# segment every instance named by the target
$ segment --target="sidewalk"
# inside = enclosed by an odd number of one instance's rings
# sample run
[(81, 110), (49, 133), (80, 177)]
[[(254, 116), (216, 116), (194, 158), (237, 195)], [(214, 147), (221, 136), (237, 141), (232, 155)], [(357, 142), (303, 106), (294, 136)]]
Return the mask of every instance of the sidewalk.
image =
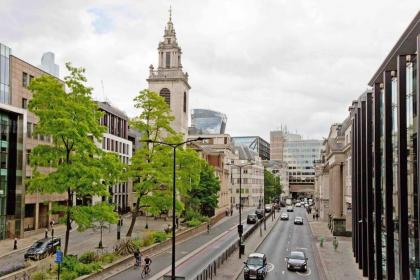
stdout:
[[(332, 243), (334, 237), (328, 228), (327, 222), (321, 221), (314, 221), (311, 214), (307, 214), (307, 218), (309, 222), (312, 233), (316, 242), (315, 247), (319, 254), (321, 264), (327, 280), (331, 280), (352, 279), (357, 280), (368, 279), (362, 276), (362, 271), (358, 269), (358, 267), (353, 257), (352, 248), (352, 237), (337, 237), (339, 244), (336, 252), (334, 249)], [(321, 236), (324, 237), (324, 243), (322, 248), (319, 242)]]
[(232, 254), (227, 260), (217, 271), (217, 275), (212, 278), (214, 280), (228, 280), (237, 279), (241, 275), (243, 268), (243, 262), (246, 261), (248, 255), (256, 251), (261, 243), (262, 243), (269, 234), (276, 223), (279, 219), (280, 215), (280, 212), (276, 212), (274, 222), (271, 217), (268, 217), (266, 221), (266, 230), (264, 230), (264, 224), (261, 225), (262, 235), (260, 235), (260, 229), (256, 229), (251, 235), (245, 242), (245, 254), (239, 259), (238, 257), (239, 253), (236, 249)]

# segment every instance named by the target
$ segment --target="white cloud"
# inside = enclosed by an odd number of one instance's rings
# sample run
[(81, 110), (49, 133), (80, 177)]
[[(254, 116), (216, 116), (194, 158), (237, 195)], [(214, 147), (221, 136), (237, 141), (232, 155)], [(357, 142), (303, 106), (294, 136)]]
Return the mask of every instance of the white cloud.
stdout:
[(208, 108), (225, 112), (228, 116), (228, 132), (234, 135), (260, 135), (268, 140), (269, 131), (284, 124), (306, 136), (320, 138), (327, 135), (330, 124), (341, 121), (346, 117), (348, 105), (366, 89), (367, 82), (420, 7), (417, 1), (377, 0), (373, 1), (297, 0), (260, 0), (198, 1), (190, 0), (168, 1), (99, 0), (95, 1), (23, 1), (3, 0), (0, 15), (2, 19), (2, 43), (12, 47), (14, 54), (37, 66), (43, 52), (49, 50), (54, 52), (63, 72), (66, 60), (86, 68), (89, 84), (95, 88), (95, 98), (103, 99), (101, 80), (105, 87), (105, 96), (114, 104), (124, 110), (132, 117), (136, 112), (131, 101), (137, 92), (147, 86), (148, 65), (157, 63), (157, 46), (162, 37), (168, 14), (169, 4), (173, 5), (173, 19), (179, 42), (183, 50), (183, 66), (190, 75), (191, 93), (191, 108)]

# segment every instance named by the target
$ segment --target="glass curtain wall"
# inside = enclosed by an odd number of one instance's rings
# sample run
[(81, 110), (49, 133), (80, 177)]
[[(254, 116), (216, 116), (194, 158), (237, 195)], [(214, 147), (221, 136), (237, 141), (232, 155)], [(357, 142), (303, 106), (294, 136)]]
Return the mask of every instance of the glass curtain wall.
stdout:
[(5, 239), (6, 237), (6, 220), (7, 208), (6, 208), (8, 188), (8, 161), (9, 127), (9, 117), (5, 114), (0, 112), (0, 138), (1, 136), (0, 143), (0, 240)]
[(408, 210), (408, 224), (409, 246), (409, 262), (411, 277), (412, 279), (416, 279), (416, 269), (419, 269), (420, 265), (419, 260), (420, 252), (419, 247), (418, 224), (418, 203), (417, 182), (418, 178), (417, 169), (417, 162), (416, 164), (417, 156), (416, 152), (417, 144), (417, 126), (414, 124), (417, 117), (416, 98), (417, 82), (417, 71), (416, 73), (417, 62), (414, 58), (411, 62), (407, 63), (407, 73), (406, 87), (407, 91), (406, 102), (407, 132), (407, 172)]
[(381, 179), (380, 177), (381, 182), (382, 204), (381, 202), (382, 207), (380, 215), (381, 215), (381, 233), (382, 241), (381, 239), (382, 249), (382, 270), (384, 278), (382, 279), (386, 279), (386, 230), (385, 217), (386, 201), (385, 196), (386, 192), (385, 179), (384, 173), (385, 175), (384, 155), (385, 157), (384, 148), (384, 132), (385, 128), (384, 115), (384, 104), (385, 106), (384, 97), (384, 89), (382, 88), (380, 92), (380, 122), (381, 126), (380, 135), (380, 142), (381, 164)]
[(9, 82), (9, 58), (11, 51), (7, 46), (0, 44), (0, 103), (10, 104)]
[(392, 217), (393, 221), (394, 251), (395, 275), (395, 279), (400, 279), (399, 276), (399, 226), (398, 199), (399, 190), (398, 187), (398, 122), (398, 108), (397, 104), (398, 78), (392, 78), (391, 96), (392, 106), (392, 166), (392, 185), (393, 183), (392, 192)]

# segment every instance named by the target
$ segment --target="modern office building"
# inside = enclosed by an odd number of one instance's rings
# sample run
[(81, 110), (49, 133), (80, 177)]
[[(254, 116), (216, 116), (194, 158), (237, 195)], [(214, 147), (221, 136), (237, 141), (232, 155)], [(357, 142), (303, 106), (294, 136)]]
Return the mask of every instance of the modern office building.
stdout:
[[(103, 135), (102, 142), (97, 144), (104, 150), (117, 153), (121, 161), (126, 164), (129, 164), (131, 160), (133, 150), (132, 146), (133, 146), (132, 142), (128, 139), (129, 135), (128, 126), (128, 119), (127, 115), (107, 102), (97, 102), (100, 110), (104, 112), (104, 115), (101, 119), (101, 125), (105, 126), (107, 130)], [(110, 193), (110, 198), (109, 202), (114, 204), (119, 213), (123, 213), (127, 212), (133, 207), (133, 197), (132, 184), (130, 180), (123, 182), (111, 187), (109, 191)], [(92, 203), (96, 203), (98, 201), (92, 201)]]
[(283, 152), (285, 137), (285, 131), (282, 129), (278, 130), (276, 130), (270, 131), (270, 159), (272, 160), (276, 160), (283, 161)]
[(191, 126), (189, 129), (189, 134), (199, 135), (204, 134), (224, 134), (226, 126), (227, 118), (225, 114), (220, 112), (204, 109), (193, 109), (191, 115)]
[[(34, 133), (37, 121), (36, 116), (27, 110), (28, 103), (33, 94), (28, 90), (29, 82), (35, 77), (49, 74), (44, 71), (12, 55), (10, 48), (0, 44), (0, 84), (1, 142), (0, 202), (0, 239), (19, 237), (23, 237), (25, 231), (36, 230), (47, 226), (51, 219), (58, 220), (58, 215), (50, 213), (52, 202), (65, 203), (66, 196), (61, 194), (51, 194), (45, 195), (37, 193), (31, 194), (25, 193), (24, 180), (32, 176), (32, 170), (28, 163), (31, 151), (36, 145), (53, 143), (51, 137)], [(40, 168), (40, 172), (50, 172), (51, 168)]]
[(418, 157), (420, 150), (418, 143), (418, 133), (420, 126), (420, 119), (418, 115), (420, 102), (419, 78), (420, 68), (420, 11), (413, 20), (369, 81), (372, 91), (364, 94), (353, 103), (351, 112), (352, 120), (352, 160), (353, 250), (355, 258), (364, 275), (372, 279), (419, 279), (420, 267), (419, 226), (419, 192), (420, 186)]
[(235, 145), (243, 145), (254, 151), (258, 153), (258, 154), (262, 160), (270, 160), (270, 143), (269, 143), (260, 137), (258, 136), (240, 136), (236, 137), (233, 137), (232, 139)]
[(39, 67), (39, 68), (48, 73), (58, 78), (59, 78), (59, 65), (55, 63), (55, 54), (52, 52), (47, 52), (43, 54), (41, 60), (41, 64)]
[(171, 124), (173, 129), (177, 132), (187, 136), (188, 130), (188, 112), (189, 94), (190, 86), (188, 80), (188, 73), (183, 71), (181, 60), (182, 51), (178, 44), (175, 30), (172, 21), (171, 13), (168, 22), (164, 32), (163, 41), (160, 42), (158, 48), (158, 59), (159, 63), (156, 71), (151, 64), (149, 68), (150, 72), (147, 81), (150, 89), (164, 97), (170, 108), (175, 119)]
[[(264, 205), (264, 166), (262, 161), (257, 152), (254, 151), (244, 145), (235, 145), (234, 148), (235, 158), (232, 159), (234, 165), (232, 165), (231, 166), (233, 188), (232, 201), (233, 205), (239, 206), (239, 194), (241, 188), (241, 204), (244, 206), (258, 207)], [(242, 174), (240, 174), (240, 169), (236, 165), (246, 165), (242, 169)], [(248, 165), (251, 161), (253, 165)]]

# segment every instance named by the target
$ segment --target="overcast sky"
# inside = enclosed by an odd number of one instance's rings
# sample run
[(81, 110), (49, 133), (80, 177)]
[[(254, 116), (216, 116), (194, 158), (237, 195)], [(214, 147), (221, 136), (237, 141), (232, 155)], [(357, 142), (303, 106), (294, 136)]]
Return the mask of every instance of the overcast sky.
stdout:
[[(74, 65), (86, 67), (89, 85), (94, 87), (94, 98), (101, 100), (105, 98), (131, 116), (137, 115), (132, 100), (139, 91), (147, 87), (148, 66), (157, 63), (157, 45), (162, 39), (164, 27), (168, 19), (168, 9), (172, 4), (174, 25), (183, 54), (183, 65), (190, 78), (190, 108), (205, 108), (224, 112), (228, 115), (227, 132), (233, 136), (258, 135), (269, 141), (269, 131), (285, 124), (290, 131), (297, 131), (306, 137), (317, 138), (326, 137), (332, 123), (342, 121), (348, 114), (348, 107), (367, 87), (368, 81), (420, 8), (419, 0), (353, 0), (349, 1), (325, 0), (199, 0), (139, 0), (97, 1), (75, 0), (28, 1), (0, 0), (0, 12), (1, 24), (0, 41), (12, 48), (13, 54), (35, 65), (40, 64), (42, 52), (49, 51), (55, 52), (61, 78), (65, 75), (64, 62), (71, 61)], [(102, 94), (101, 79), (105, 85)]]

